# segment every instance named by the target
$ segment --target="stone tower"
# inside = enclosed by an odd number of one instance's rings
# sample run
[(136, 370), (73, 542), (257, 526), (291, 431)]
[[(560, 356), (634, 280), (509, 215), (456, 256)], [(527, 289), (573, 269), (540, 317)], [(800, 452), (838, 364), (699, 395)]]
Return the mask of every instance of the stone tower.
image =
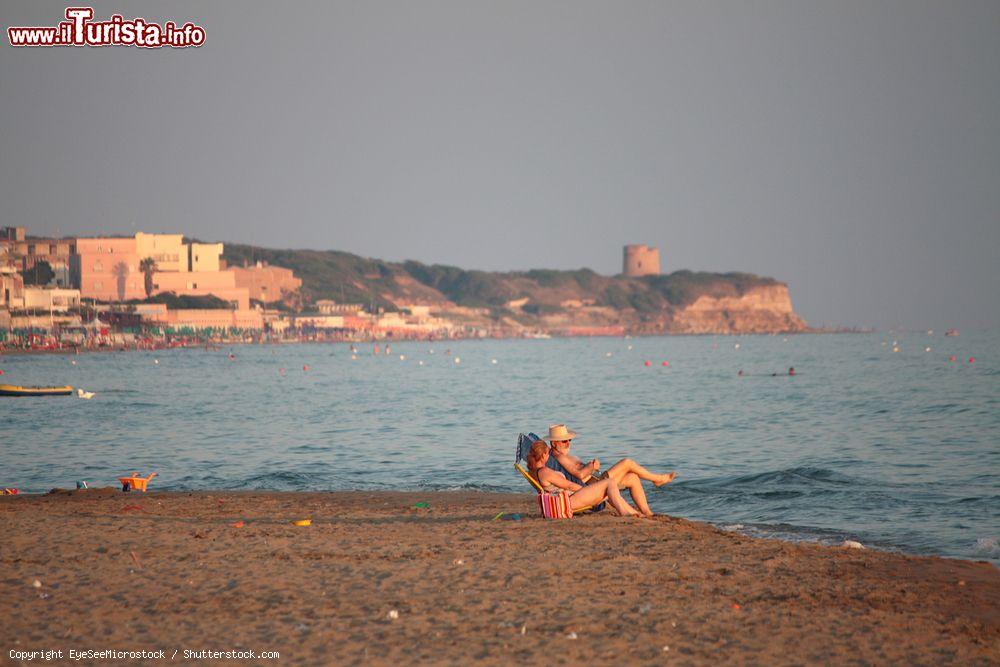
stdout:
[(635, 277), (649, 275), (659, 275), (660, 269), (659, 249), (642, 245), (625, 245), (624, 249), (623, 272), (626, 277)]

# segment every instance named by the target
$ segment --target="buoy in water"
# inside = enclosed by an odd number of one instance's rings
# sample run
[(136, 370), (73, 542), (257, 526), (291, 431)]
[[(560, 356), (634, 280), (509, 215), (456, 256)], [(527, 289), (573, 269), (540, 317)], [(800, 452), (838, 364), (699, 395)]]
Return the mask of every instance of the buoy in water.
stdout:
[(955, 362), (956, 361), (956, 357), (955, 355), (951, 355), (949, 358), (950, 363), (951, 362)]
[(460, 364), (461, 362), (460, 357), (455, 357), (454, 359), (454, 363), (456, 364)]
[(970, 357), (968, 361), (970, 362), (968, 363), (975, 363), (975, 361), (976, 361), (974, 357)]
[(491, 364), (496, 365), (498, 362), (498, 360), (494, 358), (495, 359), (491, 359)]
[(304, 372), (308, 372), (310, 369), (309, 365), (303, 365), (303, 370)]
[(286, 372), (284, 368), (279, 368), (279, 374), (284, 375)]
[(612, 357), (613, 352), (606, 352), (605, 356), (609, 358)]
[(670, 362), (666, 360), (664, 360), (663, 362), (662, 360), (661, 366), (662, 366), (666, 367), (670, 365)]
[(650, 360), (646, 360), (644, 363), (645, 366), (647, 367), (651, 366), (651, 362)]

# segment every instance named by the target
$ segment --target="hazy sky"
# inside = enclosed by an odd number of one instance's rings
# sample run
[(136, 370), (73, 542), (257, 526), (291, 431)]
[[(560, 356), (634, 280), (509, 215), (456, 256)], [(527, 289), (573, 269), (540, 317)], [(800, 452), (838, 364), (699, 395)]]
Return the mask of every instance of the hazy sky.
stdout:
[[(135, 3), (95, 2), (96, 15), (197, 22), (208, 31), (204, 47), (174, 51), (122, 47), (25, 49), (0, 46), (0, 225), (23, 225), (37, 235), (176, 231), (200, 238), (281, 247), (340, 249), (367, 256), (496, 270), (589, 267), (602, 273), (620, 272), (623, 243), (659, 245), (664, 270), (750, 271), (788, 281), (796, 309), (811, 323), (925, 327), (1000, 327), (1000, 2), (958, 0), (731, 2), (468, 2)], [(68, 4), (34, 1), (0, 5), (0, 25), (56, 25)]]

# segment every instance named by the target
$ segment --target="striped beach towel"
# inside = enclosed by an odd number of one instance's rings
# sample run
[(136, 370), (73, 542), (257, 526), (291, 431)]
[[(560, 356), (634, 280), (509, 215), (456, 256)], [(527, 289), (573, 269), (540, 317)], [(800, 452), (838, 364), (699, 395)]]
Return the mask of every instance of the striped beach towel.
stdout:
[(570, 501), (570, 492), (563, 490), (555, 493), (542, 493), (538, 494), (538, 498), (541, 512), (544, 518), (551, 519), (565, 519), (572, 518), (573, 512)]

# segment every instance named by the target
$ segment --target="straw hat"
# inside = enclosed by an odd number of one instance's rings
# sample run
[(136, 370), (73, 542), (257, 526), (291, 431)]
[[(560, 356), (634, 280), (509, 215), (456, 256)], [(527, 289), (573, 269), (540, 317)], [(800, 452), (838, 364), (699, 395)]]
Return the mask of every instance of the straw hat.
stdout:
[(577, 435), (574, 431), (568, 430), (565, 424), (555, 424), (549, 426), (548, 437), (549, 441), (565, 441), (572, 440)]

